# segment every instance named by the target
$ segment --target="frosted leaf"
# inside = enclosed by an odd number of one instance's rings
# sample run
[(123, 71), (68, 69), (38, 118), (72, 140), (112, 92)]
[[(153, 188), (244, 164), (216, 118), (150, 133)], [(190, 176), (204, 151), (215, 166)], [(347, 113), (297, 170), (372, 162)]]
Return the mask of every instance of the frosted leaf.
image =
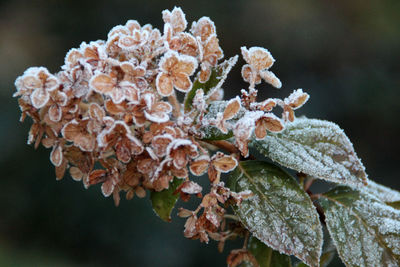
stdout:
[(268, 134), (265, 139), (259, 141), (254, 140), (250, 143), (266, 156), (284, 166), (309, 175), (337, 183), (359, 186), (363, 184), (366, 180), (367, 176), (365, 169), (355, 152), (352, 144), (343, 131), (335, 124), (330, 122), (313, 119), (300, 118), (291, 123), (286, 124), (286, 129), (281, 133), (276, 134), (272, 133)]
[(321, 196), (320, 202), (325, 212), (327, 226), (342, 261), (348, 266), (399, 266), (400, 262), (400, 211), (393, 208), (385, 204), (378, 199), (371, 195), (365, 194), (349, 187), (340, 186)]
[(184, 182), (184, 180), (175, 178), (171, 183), (170, 181), (169, 187), (160, 192), (152, 191), (150, 195), (151, 203), (152, 203), (153, 211), (163, 220), (169, 222), (171, 221), (171, 213), (176, 203), (179, 198), (179, 194), (174, 194), (175, 190)]
[[(260, 267), (291, 267), (291, 261), (290, 257), (280, 253), (270, 248), (256, 238), (255, 237), (251, 237), (248, 244), (248, 249), (255, 257)], [(249, 263), (245, 262), (241, 267), (249, 267), (254, 266)]]
[(294, 255), (311, 266), (319, 266), (319, 261), (322, 245), (322, 230), (316, 210), (307, 194), (301, 189), (295, 180), (286, 173), (276, 166), (265, 162), (257, 161), (246, 161), (239, 163), (238, 167), (229, 180), (229, 185), (232, 190), (236, 192), (247, 190), (252, 190), (254, 197), (243, 201), (240, 206), (235, 206), (234, 210), (239, 219), (252, 234), (268, 246), (282, 253), (289, 255)]
[(394, 190), (385, 186), (379, 184), (371, 180), (368, 180), (368, 185), (358, 189), (360, 190), (364, 193), (372, 194), (373, 195), (379, 199), (384, 202), (395, 202), (400, 201), (400, 192)]

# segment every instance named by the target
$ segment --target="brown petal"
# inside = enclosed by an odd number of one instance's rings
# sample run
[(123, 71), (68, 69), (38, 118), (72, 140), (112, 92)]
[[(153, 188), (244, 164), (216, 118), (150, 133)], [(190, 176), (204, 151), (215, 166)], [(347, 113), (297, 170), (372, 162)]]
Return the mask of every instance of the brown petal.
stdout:
[(78, 168), (73, 166), (69, 170), (71, 177), (76, 181), (80, 181), (82, 179), (83, 175), (82, 171)]
[(108, 75), (104, 74), (99, 74), (95, 76), (90, 80), (90, 86), (96, 91), (100, 93), (110, 93), (116, 85), (114, 80)]
[(243, 66), (241, 72), (242, 76), (244, 80), (245, 81), (250, 83), (251, 82), (252, 70), (250, 65), (248, 64), (244, 65)]
[(89, 185), (94, 185), (102, 182), (105, 181), (107, 175), (107, 171), (102, 169), (97, 169), (99, 170), (93, 170), (89, 175)]
[(124, 163), (128, 163), (131, 159), (131, 154), (129, 149), (127, 145), (120, 141), (115, 145), (115, 152), (118, 159), (119, 160)]
[(264, 48), (258, 47), (251, 47), (249, 50), (249, 61), (248, 63), (255, 67), (257, 70), (261, 70), (270, 68), (273, 64), (275, 61), (274, 59), (268, 50)]
[(223, 119), (225, 120), (229, 120), (233, 118), (239, 111), (241, 107), (241, 102), (239, 97), (237, 97), (235, 98), (230, 100), (227, 105), (224, 111), (223, 115)]
[(105, 113), (104, 109), (101, 107), (96, 103), (91, 103), (89, 107), (89, 114), (90, 118), (100, 121), (101, 121), (106, 114)]
[(78, 134), (79, 136), (81, 127), (79, 125), (77, 121), (74, 120), (66, 124), (62, 130), (62, 134), (66, 140), (71, 141), (73, 141)]
[(256, 126), (255, 131), (256, 138), (260, 140), (265, 138), (267, 134), (267, 130), (266, 123), (262, 120), (260, 120), (256, 122)]
[(146, 192), (145, 189), (142, 188), (144, 187), (138, 186), (135, 191), (136, 195), (140, 198), (144, 198), (146, 196)]
[(105, 102), (105, 104), (106, 110), (110, 113), (114, 115), (117, 115), (122, 114), (126, 112), (126, 108), (124, 104), (116, 104), (111, 100), (110, 99)]
[(179, 73), (185, 74), (189, 76), (193, 74), (193, 73), (197, 67), (197, 63), (196, 59), (190, 56), (181, 55), (180, 57), (179, 55), (179, 62), (176, 63), (173, 67), (171, 71), (172, 71), (173, 75), (177, 75)]
[(173, 82), (176, 89), (183, 92), (186, 92), (191, 88), (192, 84), (192, 83), (190, 79), (186, 74), (178, 73), (174, 77)]
[(60, 145), (56, 145), (55, 147), (54, 145), (52, 152), (51, 150), (50, 159), (51, 161), (54, 166), (58, 167), (62, 164), (63, 158), (62, 147)]
[(199, 75), (199, 81), (202, 83), (204, 83), (208, 81), (211, 75), (211, 68), (209, 67), (204, 67), (206, 68), (202, 68)]
[(105, 197), (107, 197), (111, 195), (114, 190), (115, 186), (112, 180), (110, 179), (109, 179), (103, 183), (101, 187), (102, 192)]
[(50, 96), (47, 90), (45, 90), (41, 88), (36, 88), (32, 93), (30, 97), (33, 106), (38, 109), (41, 108), (46, 105), (49, 100)]
[(218, 171), (226, 173), (236, 168), (237, 164), (237, 160), (231, 156), (222, 156), (224, 157), (214, 159), (212, 163), (216, 169)]
[(171, 77), (164, 73), (159, 73), (156, 80), (156, 85), (158, 93), (162, 96), (168, 96), (172, 94), (173, 92), (173, 82), (171, 78)]
[(55, 168), (56, 178), (57, 180), (61, 180), (64, 177), (66, 169), (67, 169), (68, 165), (68, 161), (65, 159), (64, 159), (61, 164), (60, 166), (56, 167)]
[(48, 113), (49, 115), (49, 119), (53, 121), (53, 122), (57, 122), (61, 120), (62, 115), (62, 111), (61, 107), (55, 104), (53, 104), (49, 109)]
[(197, 176), (200, 176), (204, 174), (207, 170), (209, 163), (209, 159), (208, 157), (206, 158), (202, 157), (196, 160), (191, 163), (190, 168), (191, 173)]
[(260, 103), (259, 108), (260, 110), (265, 111), (271, 111), (276, 105), (277, 104), (275, 100), (273, 99), (268, 99)]
[(280, 80), (276, 77), (274, 73), (270, 71), (264, 70), (265, 71), (260, 71), (260, 75), (266, 82), (270, 84), (276, 88), (281, 88), (282, 84)]
[(281, 120), (274, 115), (272, 114), (268, 114), (268, 113), (264, 115), (264, 122), (265, 120), (267, 130), (271, 131), (272, 132), (279, 132), (283, 130), (284, 128), (284, 126)]
[(165, 156), (166, 152), (166, 149), (169, 143), (171, 143), (173, 139), (173, 137), (169, 135), (161, 135), (163, 136), (158, 136), (154, 137), (151, 143), (152, 143), (152, 146), (157, 156), (161, 157)]
[(216, 32), (214, 23), (207, 17), (202, 17), (196, 22), (194, 22), (191, 29), (192, 33), (196, 36), (200, 36), (202, 42), (206, 41), (211, 34), (215, 34), (215, 32)]

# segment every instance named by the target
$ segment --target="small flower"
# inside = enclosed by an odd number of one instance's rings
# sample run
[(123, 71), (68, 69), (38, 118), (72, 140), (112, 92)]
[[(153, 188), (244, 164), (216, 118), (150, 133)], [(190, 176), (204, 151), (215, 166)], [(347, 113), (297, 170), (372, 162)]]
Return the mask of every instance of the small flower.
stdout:
[(192, 75), (197, 67), (197, 61), (192, 57), (183, 55), (179, 55), (173, 51), (168, 51), (161, 60), (159, 64), (161, 72), (157, 76), (156, 81), (156, 85), (158, 93), (162, 96), (170, 96), (173, 92), (173, 87), (182, 92), (186, 92), (192, 87), (192, 83), (189, 77)]
[(201, 42), (205, 42), (211, 35), (216, 34), (216, 30), (214, 22), (208, 17), (201, 17), (197, 22), (193, 22), (191, 27), (191, 31), (193, 35), (200, 38)]
[(30, 97), (31, 102), (34, 107), (38, 109), (46, 105), (50, 98), (50, 92), (58, 88), (59, 84), (57, 77), (49, 73), (47, 69), (43, 67), (31, 67), (26, 70), (22, 76), (17, 79), (15, 84), (17, 88), (17, 91), (13, 97), (25, 95)]
[(187, 165), (190, 158), (195, 158), (199, 155), (198, 154), (196, 145), (191, 142), (190, 140), (182, 139), (175, 139), (169, 144), (167, 148), (167, 152), (166, 152), (169, 159), (171, 159), (174, 165), (177, 169), (181, 169), (185, 167)]
[(78, 121), (74, 119), (66, 124), (65, 125), (62, 130), (62, 134), (65, 139), (72, 142), (82, 150), (85, 151), (92, 151), (95, 147), (96, 141), (96, 137), (91, 134), (87, 129), (87, 126), (89, 122), (88, 118)]
[(124, 80), (126, 80), (134, 84), (140, 91), (144, 91), (148, 87), (148, 83), (144, 77), (146, 73), (146, 68), (143, 66), (136, 66), (133, 64), (129, 62), (125, 62), (120, 65), (120, 66), (124, 73), (125, 73), (124, 78)]
[(164, 22), (170, 24), (173, 30), (174, 34), (179, 33), (185, 30), (187, 26), (187, 22), (185, 16), (185, 15), (180, 7), (173, 7), (175, 8), (171, 11), (167, 10), (162, 11), (162, 15)]
[(265, 113), (265, 114), (261, 116), (256, 120), (255, 125), (255, 135), (258, 140), (264, 139), (267, 134), (267, 130), (271, 132), (281, 132), (284, 128), (284, 126), (281, 120), (273, 114), (271, 113)]
[(98, 137), (98, 142), (101, 147), (107, 148), (114, 147), (116, 155), (119, 160), (124, 163), (128, 163), (133, 155), (137, 155), (141, 154), (144, 150), (142, 143), (136, 137), (132, 135), (130, 130), (128, 126), (122, 121), (116, 121), (114, 126), (107, 130), (104, 130)]
[(221, 131), (221, 132), (225, 134), (229, 132), (226, 126), (226, 121), (231, 119), (235, 117), (238, 113), (240, 110), (241, 106), (241, 102), (239, 97), (237, 96), (237, 97), (232, 99), (228, 102), (226, 107), (223, 113), (221, 114), (217, 114), (217, 125), (216, 125)]
[(218, 62), (219, 59), (223, 58), (223, 52), (219, 45), (219, 41), (216, 35), (217, 34), (213, 34), (208, 37), (206, 41), (204, 41), (200, 47), (201, 49), (201, 59), (200, 57), (201, 66), (200, 64), (201, 70), (199, 74), (199, 81), (203, 83), (205, 83), (210, 77), (212, 70), (212, 68), (216, 66)]
[(283, 115), (283, 119), (286, 121), (290, 121), (290, 122), (294, 121), (295, 117), (294, 110), (295, 110), (301, 107), (307, 102), (309, 98), (308, 94), (303, 92), (302, 89), (297, 89), (290, 94), (289, 97), (285, 98), (283, 102), (281, 100), (280, 105), (283, 106), (283, 110), (284, 108)]
[(242, 47), (241, 49), (244, 60), (248, 63), (242, 67), (242, 76), (245, 81), (250, 83), (250, 87), (254, 87), (255, 84), (259, 84), (261, 82), (261, 78), (270, 84), (277, 88), (281, 88), (282, 85), (279, 79), (273, 73), (268, 70), (274, 64), (275, 60), (267, 49), (259, 47), (252, 47), (248, 50), (246, 47)]
[(125, 100), (132, 101), (132, 102), (137, 101), (138, 97), (138, 89), (135, 84), (128, 81), (123, 81), (125, 80), (118, 79), (118, 73), (117, 69), (109, 74), (99, 73), (92, 77), (89, 83), (91, 88), (93, 88), (96, 92), (104, 94), (110, 96), (114, 103), (118, 104)]

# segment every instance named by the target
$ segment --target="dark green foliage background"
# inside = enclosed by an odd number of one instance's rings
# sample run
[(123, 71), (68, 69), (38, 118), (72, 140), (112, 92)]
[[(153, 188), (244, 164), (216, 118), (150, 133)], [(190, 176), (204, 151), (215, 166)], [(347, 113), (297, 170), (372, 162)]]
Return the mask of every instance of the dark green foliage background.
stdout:
[[(260, 86), (261, 96), (285, 97), (294, 89), (301, 87), (312, 96), (310, 101), (298, 114), (336, 122), (345, 130), (363, 161), (371, 178), (399, 190), (398, 168), (400, 144), (400, 104), (400, 63), (400, 2), (396, 0), (373, 1), (357, 0), (320, 1), (316, 0), (296, 1), (226, 0), (180, 1), (158, 0), (68, 1), (64, 0), (34, 1), (2, 0), (0, 4), (0, 171), (0, 266), (7, 266), (73, 266), (77, 265), (92, 266), (124, 265), (137, 266), (221, 266), (225, 264), (226, 252), (220, 256), (214, 243), (208, 246), (197, 241), (186, 240), (182, 235), (184, 221), (173, 216), (173, 224), (165, 223), (153, 214), (148, 200), (122, 201), (120, 208), (115, 208), (111, 199), (104, 199), (98, 186), (85, 191), (83, 186), (67, 177), (62, 182), (56, 182), (48, 157), (49, 152), (42, 148), (36, 151), (25, 143), (30, 123), (18, 124), (19, 113), (16, 100), (11, 98), (15, 78), (30, 66), (47, 66), (53, 73), (62, 65), (65, 53), (72, 47), (78, 47), (80, 42), (106, 38), (109, 29), (130, 19), (137, 19), (141, 24), (150, 23), (157, 27), (162, 25), (161, 10), (181, 5), (190, 23), (204, 15), (211, 17), (215, 22), (226, 57), (239, 53), (241, 45), (267, 47), (278, 61), (272, 69), (283, 82), (283, 87), (280, 91), (265, 85)], [(225, 86), (227, 96), (233, 96), (246, 86), (240, 79), (240, 67), (235, 67)]]

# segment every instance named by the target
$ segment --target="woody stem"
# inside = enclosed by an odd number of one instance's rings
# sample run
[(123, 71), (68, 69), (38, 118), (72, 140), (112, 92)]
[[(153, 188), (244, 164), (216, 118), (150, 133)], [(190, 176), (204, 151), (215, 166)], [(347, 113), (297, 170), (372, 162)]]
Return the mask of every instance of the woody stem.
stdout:
[(209, 140), (210, 141), (204, 141), (212, 145), (217, 146), (217, 147), (227, 151), (235, 154), (240, 155), (240, 151), (231, 143), (227, 141), (223, 140), (217, 140), (213, 141)]
[(172, 103), (173, 109), (173, 111), (172, 111), (175, 118), (179, 118), (181, 115), (181, 107), (179, 101), (177, 99), (175, 92), (173, 92), (173, 94), (168, 97), (168, 100), (171, 105)]

